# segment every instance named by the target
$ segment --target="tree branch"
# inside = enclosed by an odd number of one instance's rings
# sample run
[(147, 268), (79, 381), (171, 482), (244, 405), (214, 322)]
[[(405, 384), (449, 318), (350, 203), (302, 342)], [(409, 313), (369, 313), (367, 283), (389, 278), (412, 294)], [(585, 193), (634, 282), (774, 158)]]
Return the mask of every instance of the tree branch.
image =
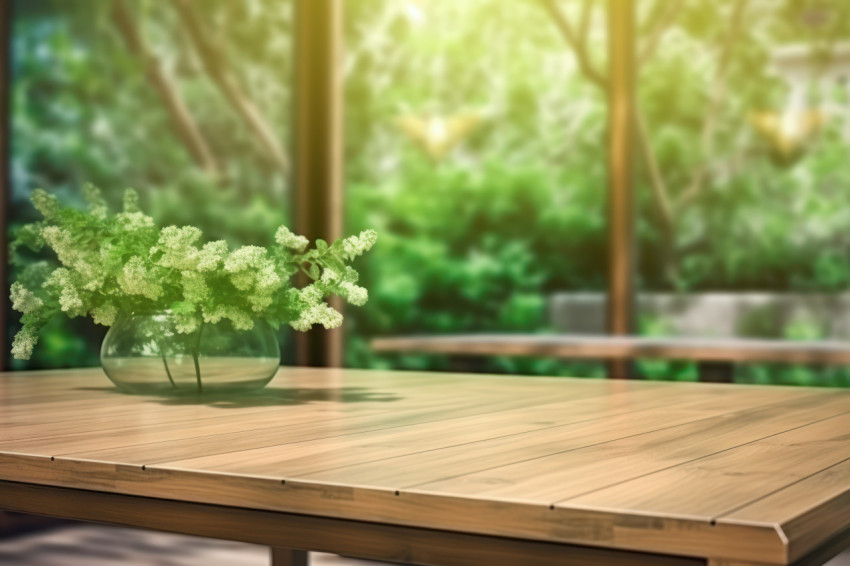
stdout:
[[(601, 88), (607, 88), (607, 79), (590, 61), (586, 43), (587, 33), (586, 29), (580, 30), (578, 35), (572, 27), (556, 4), (554, 0), (539, 0), (544, 8), (549, 14), (558, 28), (562, 36), (569, 46), (574, 50), (580, 69), (585, 76)], [(588, 4), (593, 0), (584, 0), (582, 21), (585, 28), (589, 22), (590, 7)]]
[(637, 142), (646, 167), (654, 202), (664, 231), (669, 233), (673, 233), (673, 216), (667, 187), (651, 145), (644, 116), (642, 110), (638, 109), (636, 118)]
[(288, 175), (290, 171), (289, 160), (278, 138), (256, 106), (241, 90), (218, 50), (210, 40), (194, 10), (190, 0), (175, 0), (174, 5), (188, 32), (189, 37), (207, 72), (236, 112), (246, 124), (260, 145), (265, 154), (284, 175)]
[(699, 178), (699, 183), (692, 183), (679, 197), (676, 203), (676, 211), (684, 210), (695, 201), (699, 194), (703, 182), (716, 176), (725, 174), (726, 177), (732, 177), (740, 172), (749, 159), (758, 154), (751, 148), (746, 148), (718, 160), (711, 162), (705, 162), (698, 167), (695, 171), (694, 176)]
[(637, 144), (641, 157), (645, 164), (653, 201), (660, 222), (661, 250), (666, 278), (675, 286), (678, 276), (678, 265), (676, 251), (676, 236), (672, 210), (667, 186), (658, 164), (656, 156), (652, 149), (643, 112), (638, 106), (636, 120)]
[(199, 130), (193, 118), (180, 97), (177, 90), (163, 69), (159, 60), (146, 46), (137, 28), (133, 17), (122, 0), (113, 0), (112, 20), (119, 30), (130, 52), (142, 61), (149, 80), (156, 91), (169, 114), (176, 133), (188, 150), (196, 164), (212, 176), (219, 177), (220, 170), (208, 145)]
[(683, 7), (683, 0), (676, 0), (671, 2), (666, 2), (666, 8), (660, 16), (655, 24), (652, 28), (647, 39), (642, 48), (638, 48), (637, 66), (640, 67), (650, 60), (656, 51), (661, 38), (678, 16)]
[(724, 38), (722, 49), (709, 95), (700, 139), (702, 154), (703, 164), (696, 168), (689, 184), (678, 200), (675, 207), (678, 213), (697, 198), (704, 187), (705, 180), (709, 175), (710, 166), (705, 162), (714, 152), (714, 136), (716, 129), (718, 116), (725, 93), (727, 72), (734, 48), (740, 35), (744, 15), (749, 0), (737, 0), (733, 10), (730, 26), (727, 34)]
[(584, 0), (581, 10), (578, 31), (578, 42), (586, 51), (589, 29), (591, 22), (591, 18), (593, 10), (593, 5), (592, 0)]

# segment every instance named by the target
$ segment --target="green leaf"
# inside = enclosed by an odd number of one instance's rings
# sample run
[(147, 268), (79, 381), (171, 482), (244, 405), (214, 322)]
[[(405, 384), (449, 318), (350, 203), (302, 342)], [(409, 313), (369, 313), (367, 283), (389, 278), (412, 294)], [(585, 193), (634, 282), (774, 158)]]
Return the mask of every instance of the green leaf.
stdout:
[(345, 271), (345, 266), (343, 262), (336, 257), (332, 255), (328, 255), (323, 258), (324, 265), (329, 268), (341, 276)]
[(315, 246), (318, 251), (320, 254), (324, 254), (328, 249), (328, 245), (326, 241), (322, 239), (317, 239), (315, 242)]

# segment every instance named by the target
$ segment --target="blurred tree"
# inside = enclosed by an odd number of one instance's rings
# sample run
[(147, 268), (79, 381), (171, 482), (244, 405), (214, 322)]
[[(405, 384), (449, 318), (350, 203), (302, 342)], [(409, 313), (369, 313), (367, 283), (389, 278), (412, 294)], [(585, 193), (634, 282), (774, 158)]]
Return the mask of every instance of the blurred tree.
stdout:
[[(259, 145), (257, 133), (220, 90), (194, 47), (174, 5), (148, 2), (65, 2), (54, 0), (29, 0), (15, 2), (12, 121), (13, 226), (33, 219), (34, 213), (27, 202), (30, 190), (41, 185), (71, 202), (81, 199), (77, 191), (87, 180), (108, 189), (107, 198), (115, 203), (126, 186), (139, 188), (144, 203), (162, 224), (197, 224), (212, 238), (224, 238), (233, 243), (269, 244), (276, 227), (287, 220), (286, 171)], [(265, 0), (228, 1), (210, 0), (196, 19), (204, 32), (219, 38), (221, 52), (240, 65), (227, 68), (232, 83), (250, 94), (257, 121), (263, 121), (283, 148), (288, 131), (290, 48), (288, 37), (291, 19), (290, 3)], [(45, 347), (26, 368), (95, 364), (102, 331), (81, 320), (54, 325), (44, 341)]]
[[(346, 0), (346, 146), (348, 231), (375, 226), (382, 238), (361, 269), (374, 300), (350, 317), (348, 362), (359, 366), (445, 367), (444, 359), (413, 356), (400, 359), (375, 356), (367, 341), (376, 334), (497, 330), (533, 332), (548, 328), (548, 295), (562, 291), (591, 291), (604, 289), (604, 91), (590, 80), (541, 1), (463, 0)], [(73, 201), (85, 180), (116, 191), (133, 185), (161, 223), (198, 224), (210, 235), (239, 243), (267, 244), (276, 224), (286, 220), (288, 175), (259, 130), (267, 128), (286, 149), (291, 98), (291, 5), (277, 0), (207, 0), (192, 4), (200, 32), (196, 38), (177, 4), (147, 0), (125, 1), (139, 36), (171, 82), (220, 170), (219, 179), (206, 174), (174, 131), (173, 120), (147, 77), (145, 64), (129, 50), (112, 17), (112, 1), (19, 0), (15, 3), (12, 172), (15, 223), (33, 219), (27, 200), (30, 189), (41, 185)], [(842, 291), (850, 285), (847, 252), (850, 241), (850, 172), (846, 166), (847, 146), (838, 122), (829, 115), (805, 153), (791, 163), (774, 163), (769, 145), (746, 122), (750, 113), (785, 107), (787, 86), (770, 72), (769, 56), (777, 46), (805, 40), (822, 48), (842, 37), (850, 18), (830, 16), (846, 4), (813, 0), (686, 1), (641, 2), (640, 100), (648, 148), (640, 175), (638, 233), (640, 282), (644, 289)], [(553, 0), (586, 52), (586, 66), (602, 74), (605, 40), (599, 1)], [(32, 367), (95, 362), (99, 337), (86, 325), (55, 327)], [(434, 160), (397, 125), (400, 118), (412, 116), (424, 122), (456, 116), (475, 116), (478, 123)], [(595, 366), (564, 366), (550, 360), (492, 360), (487, 367), (495, 371), (594, 374)], [(666, 195), (674, 242), (674, 275), (664, 250), (670, 246), (661, 203)], [(652, 375), (690, 376), (690, 368), (656, 365)], [(215, 47), (214, 72), (204, 58), (201, 33)], [(801, 379), (759, 369), (751, 379)], [(727, 44), (736, 8), (741, 10), (736, 42)], [(710, 106), (715, 115), (707, 147), (702, 144)], [(246, 121), (252, 104), (266, 127)], [(646, 333), (664, 327), (664, 321), (643, 321)], [(698, 171), (699, 191), (687, 191)], [(240, 108), (237, 95), (251, 103)]]

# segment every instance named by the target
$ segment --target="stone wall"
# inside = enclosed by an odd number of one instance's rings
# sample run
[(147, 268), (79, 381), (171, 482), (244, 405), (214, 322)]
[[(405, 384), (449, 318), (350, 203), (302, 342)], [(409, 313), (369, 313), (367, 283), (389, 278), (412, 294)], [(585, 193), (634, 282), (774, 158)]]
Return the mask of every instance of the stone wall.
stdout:
[[(655, 334), (692, 337), (710, 337), (819, 338), (850, 339), (850, 293), (829, 294), (777, 293), (712, 293), (643, 293), (638, 296), (637, 305), (640, 328), (652, 327)], [(556, 331), (574, 334), (605, 334), (604, 313), (605, 298), (603, 293), (557, 293), (550, 297), (550, 321)]]

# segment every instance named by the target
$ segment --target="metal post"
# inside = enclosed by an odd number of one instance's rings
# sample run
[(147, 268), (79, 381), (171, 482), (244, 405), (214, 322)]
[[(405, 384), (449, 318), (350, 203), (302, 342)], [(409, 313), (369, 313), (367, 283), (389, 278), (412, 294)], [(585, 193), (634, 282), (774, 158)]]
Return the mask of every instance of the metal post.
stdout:
[[(609, 90), (608, 99), (608, 279), (606, 321), (608, 333), (612, 335), (626, 335), (634, 330), (634, 266), (635, 262), (633, 144), (635, 126), (635, 47), (634, 0), (609, 0), (608, 9)], [(618, 360), (610, 363), (608, 373), (610, 378), (628, 378), (630, 365), (629, 360)]]
[[(295, 231), (311, 239), (322, 238), (329, 242), (342, 235), (342, 144), (342, 12), (343, 0), (296, 0), (294, 42), (295, 66), (294, 89), (295, 94), (293, 151), (294, 159), (293, 216)], [(342, 362), (342, 330), (315, 329), (305, 333), (296, 333), (296, 361), (299, 365), (320, 366), (340, 366)], [(331, 304), (340, 309), (341, 303)]]

